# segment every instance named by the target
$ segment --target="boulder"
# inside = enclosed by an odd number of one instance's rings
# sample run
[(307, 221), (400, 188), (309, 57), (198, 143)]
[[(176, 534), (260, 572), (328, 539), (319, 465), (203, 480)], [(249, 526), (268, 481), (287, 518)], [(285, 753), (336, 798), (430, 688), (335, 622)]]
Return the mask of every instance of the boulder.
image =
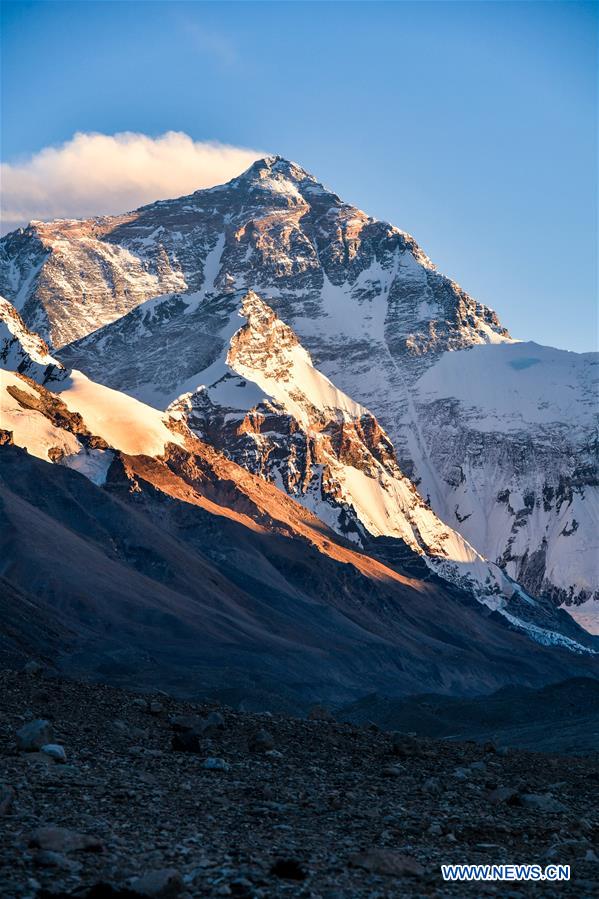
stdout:
[(57, 762), (63, 764), (67, 761), (66, 753), (62, 745), (53, 743), (49, 743), (41, 746), (41, 752), (53, 759)]
[(12, 786), (0, 784), (0, 816), (8, 814), (11, 810), (14, 802), (15, 792)]
[(173, 736), (171, 742), (171, 747), (173, 751), (193, 753), (199, 753), (201, 748), (198, 734), (191, 731), (184, 731), (182, 732), (176, 732)]
[(293, 858), (280, 858), (272, 866), (270, 870), (270, 874), (280, 879), (284, 879), (298, 881), (306, 880), (307, 874), (299, 861)]
[(130, 882), (131, 889), (136, 895), (153, 899), (173, 899), (181, 894), (184, 889), (184, 882), (179, 872), (173, 868), (167, 868), (148, 872), (141, 876), (134, 879)]
[(549, 793), (544, 794), (525, 794), (520, 796), (520, 801), (521, 805), (527, 808), (534, 809), (542, 812), (553, 813), (557, 813), (567, 811), (566, 806)]
[(350, 862), (352, 866), (361, 868), (375, 874), (394, 876), (401, 876), (406, 875), (419, 876), (424, 873), (424, 868), (414, 857), (393, 849), (373, 848), (351, 856)]
[(220, 770), (225, 771), (229, 770), (230, 766), (224, 759), (216, 757), (207, 757), (204, 761), (202, 765), (203, 768), (209, 770)]
[(53, 731), (52, 726), (48, 720), (44, 719), (36, 719), (29, 722), (19, 729), (16, 734), (17, 746), (19, 750), (27, 752), (35, 752), (41, 749), (43, 745), (51, 744), (53, 739)]
[(28, 845), (33, 848), (59, 853), (64, 853), (80, 851), (100, 852), (104, 850), (104, 846), (101, 840), (97, 837), (59, 826), (43, 826), (34, 830), (30, 835)]
[(23, 669), (22, 669), (25, 674), (32, 676), (38, 676), (42, 674), (44, 670), (44, 666), (40, 663), (32, 659), (24, 665)]
[(269, 731), (262, 729), (257, 732), (251, 739), (249, 745), (250, 752), (263, 753), (275, 749), (275, 742), (273, 736)]

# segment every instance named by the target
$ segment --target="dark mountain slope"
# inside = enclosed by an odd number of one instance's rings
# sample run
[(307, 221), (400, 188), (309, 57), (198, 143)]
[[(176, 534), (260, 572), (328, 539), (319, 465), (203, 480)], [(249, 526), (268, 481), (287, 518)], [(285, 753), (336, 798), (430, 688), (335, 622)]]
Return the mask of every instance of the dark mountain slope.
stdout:
[[(539, 684), (551, 679), (594, 672), (593, 658), (533, 645), (464, 594), (409, 579), (346, 547), (332, 532), (318, 532), (302, 508), (244, 471), (243, 476), (250, 487), (255, 481), (263, 492), (263, 514), (280, 517), (279, 531), (268, 531), (233, 506), (243, 503), (252, 512), (251, 497), (210, 467), (210, 454), (206, 457), (205, 497), (201, 493), (201, 480), (196, 477), (193, 486), (164, 463), (142, 457), (118, 456), (102, 490), (75, 471), (34, 459), (15, 447), (4, 446), (0, 456), (0, 484), (5, 520), (1, 538), (4, 577), (13, 592), (3, 602), (20, 602), (15, 591), (24, 590), (55, 617), (57, 629), (67, 628), (77, 635), (75, 646), (62, 640), (54, 661), (66, 672), (143, 686), (163, 686), (188, 695), (207, 694), (225, 684), (248, 695), (267, 690), (301, 703), (321, 699), (335, 702), (350, 701), (375, 689), (389, 695), (423, 691), (471, 693), (513, 682)], [(36, 649), (34, 629), (26, 626), (24, 635)], [(231, 475), (238, 467), (222, 459)], [(223, 507), (216, 506), (219, 490), (223, 491)], [(294, 529), (291, 510), (299, 520)]]
[(599, 680), (576, 678), (537, 689), (518, 686), (504, 687), (489, 696), (462, 698), (428, 694), (397, 699), (370, 696), (348, 706), (339, 713), (340, 718), (358, 723), (374, 721), (385, 729), (397, 729), (437, 738), (474, 739), (478, 741), (492, 740), (496, 745), (512, 746), (543, 751), (578, 754), (599, 753)]
[[(52, 663), (58, 653), (74, 643), (74, 633), (58, 621), (50, 608), (41, 600), (16, 587), (0, 575), (0, 665), (21, 665), (23, 659), (33, 655), (38, 659), (48, 664)], [(2, 570), (10, 557), (3, 556)], [(6, 519), (2, 512), (2, 528), (6, 526)], [(0, 541), (3, 547), (5, 541)]]

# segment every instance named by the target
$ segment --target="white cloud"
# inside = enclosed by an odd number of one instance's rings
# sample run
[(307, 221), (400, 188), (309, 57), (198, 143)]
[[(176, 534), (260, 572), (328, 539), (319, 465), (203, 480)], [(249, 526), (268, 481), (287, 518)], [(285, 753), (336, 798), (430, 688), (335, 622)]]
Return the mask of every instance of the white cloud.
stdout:
[(112, 135), (93, 133), (77, 133), (71, 140), (56, 148), (48, 146), (21, 163), (3, 163), (1, 167), (2, 189), (2, 232), (7, 231), (36, 219), (75, 218), (126, 212), (153, 201), (186, 194), (198, 189), (222, 183), (239, 174), (264, 153), (214, 142), (196, 142), (184, 133), (171, 131), (154, 138), (140, 133), (125, 132)]

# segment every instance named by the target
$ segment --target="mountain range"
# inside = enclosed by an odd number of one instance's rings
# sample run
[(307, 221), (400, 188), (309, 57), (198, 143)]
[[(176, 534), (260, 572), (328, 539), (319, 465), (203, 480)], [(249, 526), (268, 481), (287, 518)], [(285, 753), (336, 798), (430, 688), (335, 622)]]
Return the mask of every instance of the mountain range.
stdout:
[[(272, 700), (351, 702), (375, 690), (390, 697), (422, 692), (473, 694), (513, 683), (534, 685), (596, 672), (598, 572), (597, 354), (575, 354), (512, 339), (495, 314), (438, 272), (411, 236), (350, 206), (294, 163), (269, 156), (229, 183), (122, 215), (79, 221), (35, 222), (1, 239), (0, 362), (2, 366), (0, 476), (4, 516), (3, 557), (5, 656), (52, 652), (63, 670), (130, 683), (161, 685), (186, 693), (218, 691)], [(45, 647), (40, 621), (52, 637)]]

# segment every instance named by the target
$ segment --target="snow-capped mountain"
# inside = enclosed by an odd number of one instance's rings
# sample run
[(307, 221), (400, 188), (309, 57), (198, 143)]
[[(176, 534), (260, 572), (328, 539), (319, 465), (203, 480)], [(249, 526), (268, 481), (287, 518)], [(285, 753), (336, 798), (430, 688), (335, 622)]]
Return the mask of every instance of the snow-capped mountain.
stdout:
[(480, 595), (513, 595), (515, 588), (497, 567), (487, 562), (456, 532), (444, 525), (420, 496), (411, 481), (400, 471), (391, 441), (371, 412), (340, 391), (314, 367), (310, 356), (293, 332), (254, 291), (244, 296), (240, 312), (247, 322), (236, 330), (221, 357), (200, 375), (204, 384), (194, 391), (181, 396), (167, 408), (171, 416), (185, 421), (194, 432), (245, 467), (279, 486), (337, 531), (364, 547), (372, 537), (395, 537), (426, 559), (431, 568), (455, 583), (472, 586)]
[[(168, 686), (189, 696), (196, 689), (229, 689), (264, 700), (312, 702), (315, 697), (341, 702), (377, 689), (390, 696), (425, 689), (466, 693), (509, 683), (541, 683), (596, 671), (595, 642), (564, 613), (537, 602), (529, 603), (552, 629), (552, 640), (473, 601), (471, 594), (432, 575), (424, 578), (357, 548), (267, 480), (249, 472), (194, 435), (181, 420), (96, 383), (76, 371), (56, 366), (59, 377), (47, 377), (46, 368), (35, 369), (24, 344), (39, 356), (42, 346), (6, 305), (2, 316), (9, 321), (11, 354), (31, 372), (0, 370), (0, 503), (3, 509), (1, 594), (10, 632), (0, 636), (0, 653), (46, 655), (49, 647), (38, 622), (52, 630), (52, 664), (69, 673), (137, 685)], [(390, 465), (392, 450), (372, 417), (320, 376), (299, 344), (288, 339), (294, 381), (307, 389), (280, 393), (280, 399), (295, 404), (293, 417), (312, 433), (313, 416), (319, 412), (340, 413), (349, 443), (357, 425), (373, 437), (354, 449)], [(231, 347), (231, 361), (239, 367), (252, 365), (252, 335), (242, 329)], [(247, 312), (275, 317), (257, 298), (249, 297)]]
[[(208, 443), (254, 474), (259, 485), (269, 480), (303, 505), (318, 531), (329, 528), (357, 543), (360, 549), (407, 576), (430, 581), (426, 566), (469, 596), (473, 595), (539, 644), (561, 646), (579, 653), (593, 650), (593, 641), (547, 601), (533, 600), (495, 566), (482, 559), (463, 539), (440, 522), (398, 467), (391, 442), (370, 412), (336, 389), (316, 368), (294, 334), (254, 292), (248, 292), (241, 307), (247, 323), (233, 334), (227, 356), (211, 365), (207, 387), (181, 397), (164, 413), (64, 367), (46, 355), (43, 342), (28, 330), (16, 312), (6, 301), (0, 309), (0, 323), (9, 328), (11, 356), (19, 360), (22, 372), (0, 369), (0, 426), (3, 441), (25, 448), (31, 456), (76, 470), (100, 487), (115, 479), (114, 471), (129, 457), (151, 460), (151, 468), (166, 466), (180, 496), (181, 482), (206, 492), (206, 456)], [(211, 492), (229, 494), (232, 477), (244, 509), (249, 501), (262, 524), (276, 530), (288, 525), (289, 513), (273, 515), (271, 494), (286, 508), (282, 492), (270, 487), (265, 502), (255, 488), (248, 494), (242, 470), (213, 453), (209, 457)], [(294, 535), (306, 532), (293, 513)], [(389, 538), (381, 551), (375, 540)], [(330, 541), (319, 534), (323, 547), (330, 547)], [(158, 481), (164, 490), (164, 474)]]
[(595, 392), (597, 358), (514, 342), (493, 311), (469, 297), (457, 284), (440, 274), (409, 235), (350, 206), (293, 163), (270, 156), (227, 184), (172, 201), (161, 201), (124, 216), (76, 222), (35, 223), (2, 239), (3, 288), (31, 328), (39, 329), (59, 357), (98, 381), (161, 409), (206, 382), (205, 372), (222, 358), (239, 323), (237, 316), (247, 289), (255, 289), (282, 321), (292, 328), (316, 366), (341, 392), (372, 412), (394, 445), (400, 470), (409, 476), (438, 518), (535, 595), (550, 595), (556, 603), (578, 603), (599, 597), (597, 431)]

